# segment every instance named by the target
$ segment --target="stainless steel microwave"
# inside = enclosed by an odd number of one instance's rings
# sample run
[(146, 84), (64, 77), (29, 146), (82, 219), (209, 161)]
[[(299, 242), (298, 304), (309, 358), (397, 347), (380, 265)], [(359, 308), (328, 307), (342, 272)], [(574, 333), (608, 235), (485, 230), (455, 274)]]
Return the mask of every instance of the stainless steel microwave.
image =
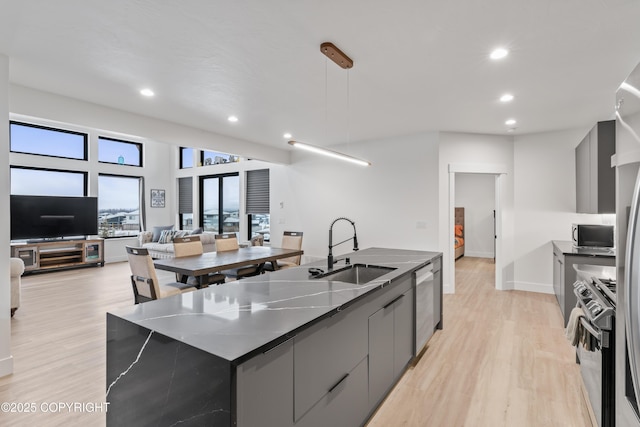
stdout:
[(575, 224), (574, 224), (572, 226), (572, 238), (574, 246), (579, 247), (595, 247), (614, 248), (614, 225)]

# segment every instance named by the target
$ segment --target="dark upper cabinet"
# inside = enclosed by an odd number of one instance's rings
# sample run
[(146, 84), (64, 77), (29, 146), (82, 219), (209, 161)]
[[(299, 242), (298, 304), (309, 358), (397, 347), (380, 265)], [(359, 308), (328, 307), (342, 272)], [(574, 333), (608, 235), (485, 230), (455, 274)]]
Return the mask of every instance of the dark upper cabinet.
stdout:
[(581, 213), (602, 214), (615, 213), (615, 170), (611, 166), (611, 157), (615, 152), (615, 120), (611, 120), (597, 123), (575, 149), (576, 169), (576, 212)]

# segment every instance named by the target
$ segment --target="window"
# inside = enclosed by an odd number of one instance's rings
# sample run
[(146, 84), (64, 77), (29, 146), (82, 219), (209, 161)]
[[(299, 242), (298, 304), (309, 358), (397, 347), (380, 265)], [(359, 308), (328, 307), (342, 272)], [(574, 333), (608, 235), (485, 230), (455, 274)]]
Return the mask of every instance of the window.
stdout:
[(10, 167), (11, 194), (22, 195), (72, 196), (87, 196), (87, 173), (47, 169), (15, 167)]
[(230, 174), (207, 176), (200, 177), (200, 223), (205, 231), (210, 231), (218, 233), (223, 232), (238, 232), (240, 219), (239, 216), (239, 174)]
[(143, 178), (135, 177), (100, 174), (98, 178), (98, 200), (99, 234), (103, 238), (134, 236), (139, 235), (141, 220), (141, 204), (143, 188)]
[(178, 178), (178, 209), (180, 229), (185, 230), (193, 230), (193, 181), (192, 177), (185, 177), (183, 178)]
[(269, 169), (263, 169), (259, 170), (246, 171), (246, 212), (248, 215), (248, 238), (250, 239), (259, 234), (263, 235), (265, 241), (270, 241), (270, 210), (269, 173)]
[(182, 169), (193, 168), (194, 164), (193, 160), (193, 156), (194, 148), (180, 147), (180, 169)]
[(103, 137), (98, 137), (98, 161), (102, 163), (107, 163), (142, 167), (142, 144), (124, 141)]
[(201, 164), (206, 165), (219, 164), (237, 162), (240, 158), (237, 156), (218, 152), (206, 151), (201, 151)]
[(88, 139), (87, 134), (17, 122), (10, 122), (10, 148), (11, 152), (41, 155), (82, 160), (87, 160), (87, 143)]

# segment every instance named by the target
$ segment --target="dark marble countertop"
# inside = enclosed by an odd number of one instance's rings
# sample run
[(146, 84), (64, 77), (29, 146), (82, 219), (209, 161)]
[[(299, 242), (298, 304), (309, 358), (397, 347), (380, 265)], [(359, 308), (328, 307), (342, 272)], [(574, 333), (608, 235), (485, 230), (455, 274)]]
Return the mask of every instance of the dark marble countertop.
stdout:
[(573, 242), (569, 241), (555, 241), (555, 240), (551, 243), (557, 248), (565, 255), (579, 256), (592, 257), (611, 257), (615, 258), (616, 254), (615, 248), (591, 248), (577, 247), (573, 245)]
[[(228, 283), (112, 311), (110, 315), (116, 316), (230, 361), (237, 362), (258, 351), (263, 351), (294, 335), (298, 331), (336, 312), (363, 297), (389, 284), (392, 280), (407, 274), (423, 266), (442, 254), (438, 252), (377, 248), (370, 248), (339, 257), (349, 256), (352, 264), (359, 263), (393, 267), (394, 270), (364, 285), (355, 285), (323, 278), (309, 278), (308, 267), (326, 268), (326, 262), (317, 262)], [(334, 269), (342, 267), (345, 262), (340, 262)]]

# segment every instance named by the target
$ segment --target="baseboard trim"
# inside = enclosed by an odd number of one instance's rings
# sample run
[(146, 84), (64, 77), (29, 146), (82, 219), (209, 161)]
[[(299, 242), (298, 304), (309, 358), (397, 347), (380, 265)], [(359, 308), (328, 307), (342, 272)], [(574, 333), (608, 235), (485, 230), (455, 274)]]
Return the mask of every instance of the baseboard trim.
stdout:
[(553, 284), (545, 284), (526, 282), (517, 282), (511, 281), (506, 283), (505, 290), (515, 290), (531, 292), (547, 294), (554, 294)]
[(494, 258), (494, 254), (489, 252), (476, 252), (465, 250), (465, 256), (469, 257), (486, 258)]
[(450, 284), (443, 284), (443, 294), (454, 294), (454, 292)]
[(9, 375), (13, 373), (13, 355), (12, 357), (11, 355), (6, 358), (0, 360), (0, 377), (3, 377)]

